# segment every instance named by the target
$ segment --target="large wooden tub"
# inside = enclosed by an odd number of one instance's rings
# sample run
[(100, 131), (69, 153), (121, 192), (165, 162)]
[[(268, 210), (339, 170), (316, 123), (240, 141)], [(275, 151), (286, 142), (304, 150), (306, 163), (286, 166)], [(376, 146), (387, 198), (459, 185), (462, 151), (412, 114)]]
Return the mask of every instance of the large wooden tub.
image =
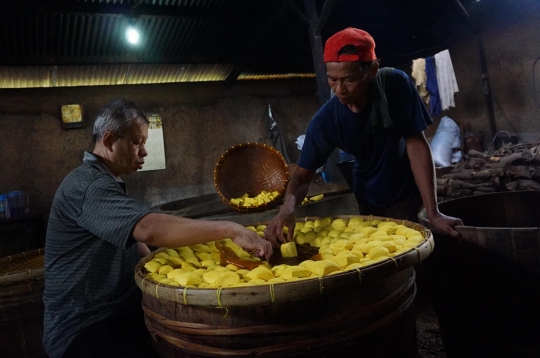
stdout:
[[(143, 305), (147, 327), (154, 338), (155, 347), (163, 357), (298, 357), (339, 356), (416, 357), (417, 352), (415, 320), (412, 305), (416, 293), (414, 267), (430, 255), (434, 246), (432, 235), (422, 226), (409, 222), (403, 223), (424, 233), (427, 240), (414, 249), (394, 258), (353, 271), (307, 280), (269, 285), (217, 289), (185, 289), (156, 283), (145, 278), (143, 265), (154, 257), (154, 253), (140, 261), (136, 270), (136, 282), (143, 292)], [(394, 220), (374, 217), (373, 219)]]
[[(508, 192), (480, 195), (446, 201), (439, 204), (440, 211), (448, 215), (460, 217), (466, 225), (455, 229), (463, 235), (462, 241), (436, 234), (437, 250), (423, 268), (430, 273), (434, 295), (434, 307), (437, 314), (447, 357), (513, 357), (540, 357), (540, 218), (538, 207), (540, 192)], [(424, 211), (420, 215), (420, 222), (429, 227), (429, 222)]]

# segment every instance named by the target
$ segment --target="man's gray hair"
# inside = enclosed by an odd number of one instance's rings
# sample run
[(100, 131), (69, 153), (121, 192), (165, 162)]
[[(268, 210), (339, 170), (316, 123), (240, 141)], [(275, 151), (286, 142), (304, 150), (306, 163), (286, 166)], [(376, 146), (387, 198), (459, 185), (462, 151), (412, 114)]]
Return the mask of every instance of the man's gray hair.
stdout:
[(123, 97), (119, 97), (112, 100), (105, 105), (100, 111), (95, 121), (93, 129), (93, 139), (94, 143), (100, 142), (107, 131), (111, 132), (117, 136), (121, 136), (129, 130), (134, 122), (138, 120), (141, 120), (148, 124), (149, 122), (146, 116), (140, 109), (136, 107), (134, 102)]

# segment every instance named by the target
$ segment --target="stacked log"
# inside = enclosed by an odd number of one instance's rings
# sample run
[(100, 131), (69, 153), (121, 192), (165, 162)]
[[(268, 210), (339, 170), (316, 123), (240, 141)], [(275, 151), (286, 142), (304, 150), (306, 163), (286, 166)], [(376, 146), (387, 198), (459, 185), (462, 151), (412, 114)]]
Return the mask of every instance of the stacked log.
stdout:
[(437, 178), (437, 194), (439, 202), (450, 199), (495, 192), (506, 191), (540, 190), (540, 143), (523, 143), (514, 145), (509, 144), (492, 153), (480, 152), (470, 149), (461, 163), (457, 165), (448, 173), (444, 174)]

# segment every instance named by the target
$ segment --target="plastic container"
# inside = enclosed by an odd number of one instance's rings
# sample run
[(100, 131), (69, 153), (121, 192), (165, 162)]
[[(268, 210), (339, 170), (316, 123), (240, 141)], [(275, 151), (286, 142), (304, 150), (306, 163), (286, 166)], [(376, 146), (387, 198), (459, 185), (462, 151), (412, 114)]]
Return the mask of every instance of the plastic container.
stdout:
[(0, 219), (6, 219), (11, 217), (7, 195), (3, 194), (1, 195), (0, 196)]
[(8, 203), (10, 210), (11, 218), (21, 218), (25, 216), (25, 215), (29, 213), (29, 198), (24, 192), (20, 191), (14, 191), (7, 194)]

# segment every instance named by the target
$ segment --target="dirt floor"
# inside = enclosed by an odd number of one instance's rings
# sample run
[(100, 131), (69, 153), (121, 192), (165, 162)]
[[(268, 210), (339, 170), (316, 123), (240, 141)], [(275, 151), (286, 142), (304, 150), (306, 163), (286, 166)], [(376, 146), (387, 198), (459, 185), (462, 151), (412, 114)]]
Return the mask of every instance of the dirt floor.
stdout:
[(418, 347), (418, 358), (445, 358), (446, 356), (436, 315), (434, 312), (430, 303), (420, 300), (415, 302), (415, 309), (417, 329)]

